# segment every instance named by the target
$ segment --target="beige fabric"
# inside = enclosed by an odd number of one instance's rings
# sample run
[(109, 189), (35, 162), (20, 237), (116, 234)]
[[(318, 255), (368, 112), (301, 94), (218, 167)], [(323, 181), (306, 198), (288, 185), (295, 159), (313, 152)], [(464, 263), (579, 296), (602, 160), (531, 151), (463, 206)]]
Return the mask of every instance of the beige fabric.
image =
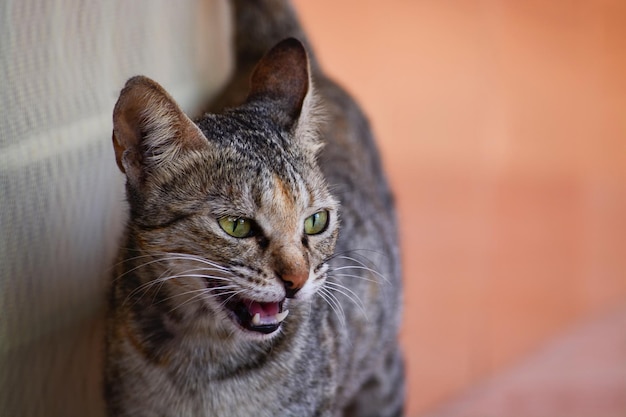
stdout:
[(105, 287), (124, 216), (123, 178), (116, 166), (110, 142), (112, 109), (120, 89), (130, 76), (142, 73), (160, 82), (186, 110), (193, 110), (199, 99), (217, 88), (227, 75), (229, 59), (227, 51), (228, 9), (222, 1), (199, 0), (155, 1), (5, 0), (0, 3), (0, 273), (0, 416), (88, 416), (101, 414), (100, 380), (101, 318)]

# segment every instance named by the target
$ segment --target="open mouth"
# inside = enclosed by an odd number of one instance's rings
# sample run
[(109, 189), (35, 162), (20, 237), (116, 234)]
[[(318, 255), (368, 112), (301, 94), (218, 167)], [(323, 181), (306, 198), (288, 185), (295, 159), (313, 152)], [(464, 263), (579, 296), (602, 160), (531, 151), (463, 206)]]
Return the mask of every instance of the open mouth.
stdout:
[(233, 315), (240, 326), (247, 330), (267, 334), (272, 333), (279, 329), (289, 312), (288, 310), (283, 310), (284, 300), (279, 302), (261, 302), (243, 298), (236, 297), (232, 297), (225, 302), (225, 306)]

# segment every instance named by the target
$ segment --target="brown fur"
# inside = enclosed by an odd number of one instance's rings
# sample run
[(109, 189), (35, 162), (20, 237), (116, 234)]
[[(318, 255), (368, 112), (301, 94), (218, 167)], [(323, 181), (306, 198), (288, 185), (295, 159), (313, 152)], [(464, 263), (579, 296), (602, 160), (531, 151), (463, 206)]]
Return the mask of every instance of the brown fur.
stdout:
[[(118, 166), (126, 175), (130, 217), (112, 285), (107, 328), (106, 393), (110, 416), (398, 416), (403, 409), (403, 369), (397, 341), (401, 312), (401, 286), (395, 217), (392, 200), (367, 121), (353, 100), (323, 74), (314, 58), (305, 51), (306, 40), (289, 5), (282, 1), (234, 2), (237, 28), (237, 70), (232, 80), (251, 79), (251, 89), (246, 99), (234, 80), (215, 102), (213, 110), (193, 124), (158, 84), (142, 76), (129, 80), (115, 108), (113, 142)], [(240, 219), (252, 232), (238, 238), (220, 226), (220, 219)], [(305, 220), (319, 212), (328, 213), (328, 224), (312, 234), (304, 233)], [(303, 40), (285, 39), (261, 58), (258, 44), (274, 43), (294, 33)], [(244, 28), (252, 22), (257, 22), (248, 39)], [(252, 319), (254, 311), (259, 312), (260, 325)], [(222, 109), (225, 102), (237, 107)], [(260, 60), (254, 69), (249, 62)]]

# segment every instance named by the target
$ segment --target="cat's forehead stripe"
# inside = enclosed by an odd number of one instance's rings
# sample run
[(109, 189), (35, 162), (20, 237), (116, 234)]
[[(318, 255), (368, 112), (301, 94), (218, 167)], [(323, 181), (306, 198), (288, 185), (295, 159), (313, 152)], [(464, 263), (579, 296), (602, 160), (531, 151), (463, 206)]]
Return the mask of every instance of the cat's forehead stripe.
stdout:
[(296, 206), (299, 196), (293, 186), (296, 182), (289, 181), (275, 174), (272, 176), (270, 196), (271, 194), (271, 201), (267, 202), (270, 207), (274, 206), (274, 209), (279, 211), (290, 212), (292, 213), (296, 211)]

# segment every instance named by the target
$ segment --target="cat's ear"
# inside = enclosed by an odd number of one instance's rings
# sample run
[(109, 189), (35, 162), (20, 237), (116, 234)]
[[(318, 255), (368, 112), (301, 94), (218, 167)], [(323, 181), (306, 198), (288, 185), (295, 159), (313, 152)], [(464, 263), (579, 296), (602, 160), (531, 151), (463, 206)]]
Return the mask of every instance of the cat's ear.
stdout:
[(295, 135), (317, 149), (319, 145), (315, 133), (316, 117), (320, 111), (315, 102), (315, 96), (311, 79), (309, 59), (304, 45), (298, 40), (294, 38), (289, 38), (282, 41), (272, 48), (257, 64), (251, 77), (251, 88), (247, 101), (264, 100), (271, 100), (271, 105), (278, 117), (278, 122), (288, 129), (292, 129)]
[(206, 139), (199, 129), (183, 112), (174, 100), (160, 85), (146, 77), (137, 76), (128, 80), (115, 106), (113, 114), (113, 145), (118, 166), (131, 182), (137, 184), (143, 181), (147, 170), (160, 167), (176, 161), (187, 150), (198, 149), (206, 145)]

